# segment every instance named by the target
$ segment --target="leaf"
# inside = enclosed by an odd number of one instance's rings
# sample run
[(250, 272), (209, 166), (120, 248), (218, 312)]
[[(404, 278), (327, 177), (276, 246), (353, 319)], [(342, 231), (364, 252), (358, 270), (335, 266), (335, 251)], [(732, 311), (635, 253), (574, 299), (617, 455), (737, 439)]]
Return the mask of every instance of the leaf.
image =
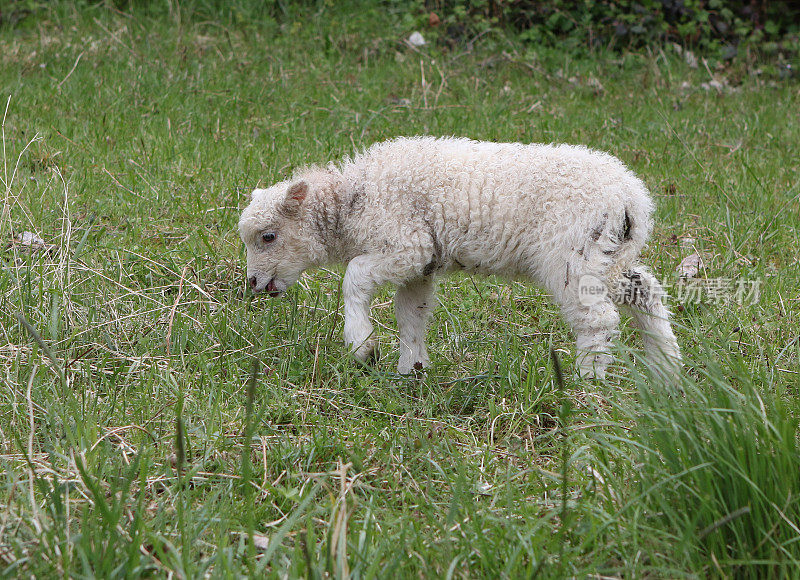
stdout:
[(676, 270), (679, 274), (681, 278), (692, 278), (696, 277), (700, 269), (705, 267), (701, 257), (698, 253), (694, 253), (684, 258), (676, 268)]
[(270, 539), (266, 536), (258, 535), (254, 534), (252, 537), (253, 543), (256, 549), (263, 551), (267, 550), (270, 544)]
[(14, 237), (11, 243), (8, 244), (7, 249), (13, 247), (17, 249), (17, 251), (27, 253), (35, 253), (40, 250), (43, 250), (49, 252), (55, 249), (56, 245), (47, 244), (41, 237), (34, 233), (29, 231), (24, 231)]

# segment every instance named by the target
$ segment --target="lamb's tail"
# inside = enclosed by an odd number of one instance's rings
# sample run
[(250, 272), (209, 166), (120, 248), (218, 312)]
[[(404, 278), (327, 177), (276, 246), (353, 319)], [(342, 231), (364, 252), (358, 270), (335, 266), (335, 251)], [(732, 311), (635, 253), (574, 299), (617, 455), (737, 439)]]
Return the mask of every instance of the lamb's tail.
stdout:
[(630, 203), (626, 205), (623, 215), (617, 218), (616, 224), (611, 225), (610, 240), (618, 244), (614, 254), (614, 262), (615, 266), (609, 274), (612, 278), (608, 281), (612, 283), (621, 275), (635, 264), (638, 257), (651, 233), (653, 226), (652, 214), (653, 210), (652, 201), (645, 194), (640, 196), (637, 203)]
[(679, 348), (669, 320), (670, 313), (663, 301), (666, 294), (656, 277), (642, 265), (638, 264), (622, 273), (616, 289), (612, 294), (615, 303), (628, 309), (634, 319), (634, 323), (641, 331), (646, 351), (654, 363), (667, 372), (675, 372), (680, 366), (681, 357)]
[(653, 205), (642, 185), (642, 192), (634, 202), (626, 203), (623, 212), (604, 212), (601, 217), (591, 229), (588, 242), (584, 248), (584, 259), (591, 264), (601, 266), (597, 269), (601, 278), (610, 288), (614, 287), (626, 272), (634, 266), (652, 230), (653, 224), (652, 216)]

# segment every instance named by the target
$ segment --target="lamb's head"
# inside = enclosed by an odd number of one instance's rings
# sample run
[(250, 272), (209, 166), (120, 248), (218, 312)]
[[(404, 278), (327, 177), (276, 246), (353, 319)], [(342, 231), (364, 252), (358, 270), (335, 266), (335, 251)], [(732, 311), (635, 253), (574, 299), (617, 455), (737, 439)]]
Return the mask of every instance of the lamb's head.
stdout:
[(278, 296), (298, 280), (303, 271), (314, 264), (319, 253), (319, 241), (315, 239), (304, 220), (306, 209), (304, 204), (309, 191), (308, 183), (302, 180), (282, 182), (267, 189), (258, 189), (253, 192), (249, 206), (243, 211), (239, 223), (240, 236), (246, 248), (247, 258), (247, 278), (250, 288), (256, 293), (265, 291), (271, 296)]

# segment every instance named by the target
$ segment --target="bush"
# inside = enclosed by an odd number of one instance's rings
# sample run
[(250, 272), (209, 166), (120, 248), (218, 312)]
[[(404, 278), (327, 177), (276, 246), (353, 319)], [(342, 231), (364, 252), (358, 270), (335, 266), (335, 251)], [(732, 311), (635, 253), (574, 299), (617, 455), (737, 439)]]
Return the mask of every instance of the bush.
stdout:
[(534, 0), (424, 0), (424, 10), (434, 12), (450, 26), (467, 26), (477, 30), (495, 25), (513, 28), (529, 41), (543, 43), (567, 42), (588, 47), (609, 46), (621, 48), (635, 48), (658, 42), (675, 42), (688, 47), (719, 51), (728, 58), (732, 57), (741, 43), (749, 43), (773, 52), (781, 42), (796, 42), (800, 19), (800, 5), (789, 0), (735, 0), (731, 2), (720, 0), (556, 0), (547, 3)]

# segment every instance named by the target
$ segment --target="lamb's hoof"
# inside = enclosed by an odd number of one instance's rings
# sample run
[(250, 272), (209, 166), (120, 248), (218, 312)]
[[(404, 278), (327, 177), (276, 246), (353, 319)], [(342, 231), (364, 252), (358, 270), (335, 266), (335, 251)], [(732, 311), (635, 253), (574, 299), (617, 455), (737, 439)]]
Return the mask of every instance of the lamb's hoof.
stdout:
[(431, 363), (424, 361), (417, 361), (412, 364), (410, 361), (400, 361), (398, 364), (398, 374), (405, 375), (418, 374), (424, 371)]
[(613, 360), (611, 356), (606, 353), (601, 352), (594, 354), (587, 354), (579, 355), (576, 363), (576, 379), (604, 381), (606, 377), (606, 371), (607, 367)]
[(355, 350), (353, 354), (356, 360), (361, 363), (367, 365), (372, 365), (380, 359), (380, 352), (378, 346), (377, 340), (368, 340)]
[(576, 379), (581, 380), (594, 380), (601, 381), (605, 380), (606, 374), (606, 370), (605, 366), (591, 365), (592, 366), (585, 365), (583, 366), (579, 365), (576, 369)]
[(578, 380), (586, 380), (590, 381), (592, 380), (601, 381), (605, 380), (605, 371), (598, 371), (594, 369), (578, 369), (575, 374), (575, 378)]
[(655, 378), (666, 385), (670, 385), (677, 389), (681, 396), (686, 396), (682, 385), (683, 379), (682, 377), (683, 365), (680, 359), (659, 357), (652, 363), (652, 371)]

